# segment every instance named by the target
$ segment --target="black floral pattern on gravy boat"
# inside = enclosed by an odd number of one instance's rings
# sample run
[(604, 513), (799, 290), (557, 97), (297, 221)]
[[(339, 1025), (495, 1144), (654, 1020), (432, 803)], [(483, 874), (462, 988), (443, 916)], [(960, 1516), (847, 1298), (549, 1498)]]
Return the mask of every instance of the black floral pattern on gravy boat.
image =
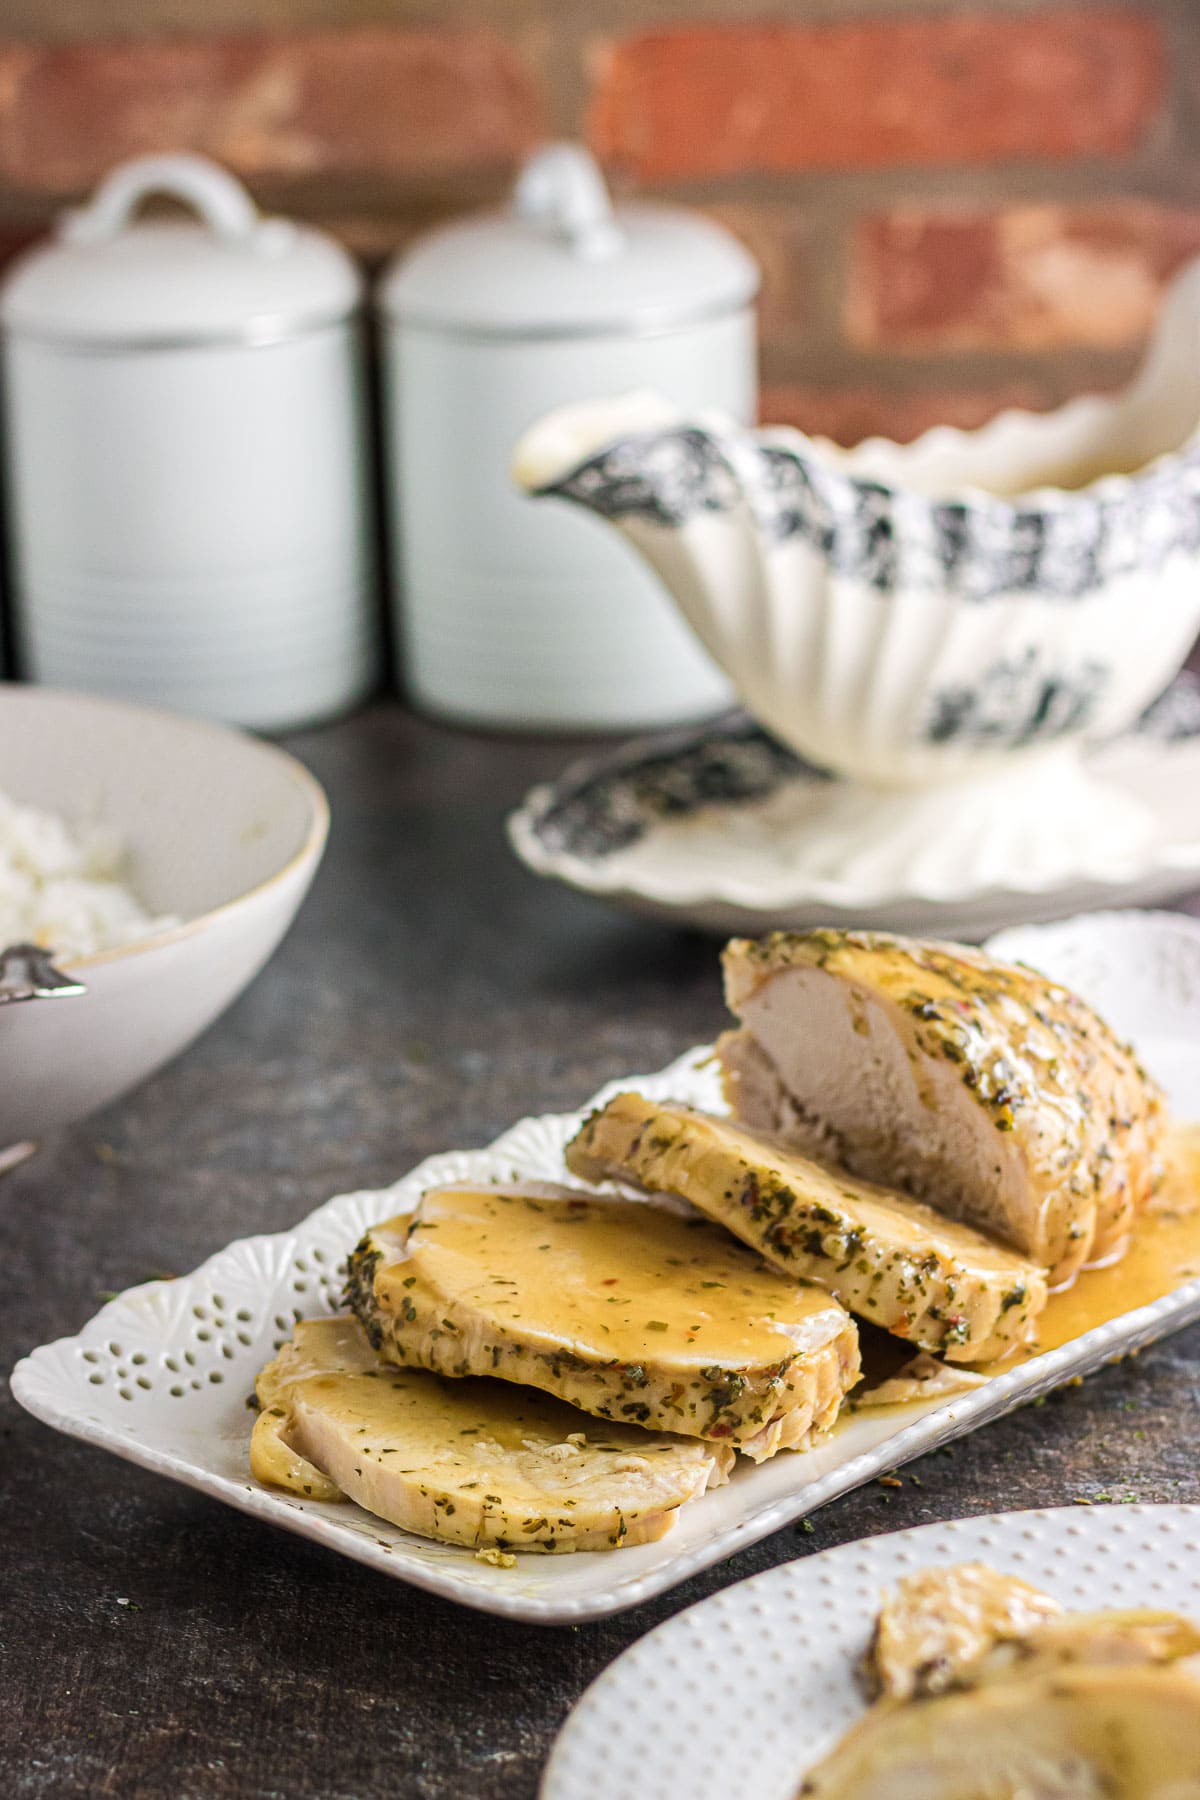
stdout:
[[(734, 711), (707, 722), (653, 738), (643, 738), (596, 759), (541, 791), (530, 812), (530, 825), (539, 842), (550, 852), (596, 861), (632, 845), (657, 823), (682, 818), (711, 805), (738, 805), (765, 799), (789, 782), (827, 781), (832, 778), (775, 740), (743, 711)], [(1200, 676), (1184, 671), (1146, 712), (1131, 732), (1163, 743), (1200, 738)]]
[(1028, 646), (1020, 655), (991, 662), (974, 683), (943, 687), (934, 693), (923, 736), (931, 743), (967, 742), (985, 746), (992, 743), (1021, 748), (1085, 730), (1094, 717), (1109, 678), (1109, 669), (1097, 660), (1085, 659), (1073, 669), (1062, 667), (1046, 670), (1035, 646)]
[(899, 490), (780, 445), (762, 444), (740, 452), (694, 427), (684, 426), (622, 439), (538, 491), (580, 502), (609, 519), (636, 517), (661, 526), (678, 527), (702, 512), (727, 512), (745, 503), (770, 542), (800, 538), (827, 562), (832, 572), (881, 592), (938, 590), (974, 603), (1023, 594), (1061, 602), (1087, 599), (1128, 574), (1155, 574), (1176, 554), (1200, 554), (1200, 441), (1112, 488), (1100, 487), (1057, 494), (1045, 504), (977, 495), (964, 500), (938, 500)]

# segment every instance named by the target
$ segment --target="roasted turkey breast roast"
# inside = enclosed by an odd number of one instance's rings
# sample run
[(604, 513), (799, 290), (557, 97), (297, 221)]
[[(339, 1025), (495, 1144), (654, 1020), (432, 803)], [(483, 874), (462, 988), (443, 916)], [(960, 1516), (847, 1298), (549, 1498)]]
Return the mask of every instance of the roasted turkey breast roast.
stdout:
[(1155, 1180), (1165, 1119), (1161, 1095), (1134, 1055), (1081, 999), (1028, 968), (1003, 965), (974, 950), (865, 932), (813, 931), (731, 942), (724, 953), (726, 997), (743, 1026), (718, 1044), (729, 1101), (738, 1119), (874, 1181), (895, 1185), (1013, 1246), (1047, 1270), (1052, 1285), (1066, 1282), (1084, 1265), (1118, 1252)]

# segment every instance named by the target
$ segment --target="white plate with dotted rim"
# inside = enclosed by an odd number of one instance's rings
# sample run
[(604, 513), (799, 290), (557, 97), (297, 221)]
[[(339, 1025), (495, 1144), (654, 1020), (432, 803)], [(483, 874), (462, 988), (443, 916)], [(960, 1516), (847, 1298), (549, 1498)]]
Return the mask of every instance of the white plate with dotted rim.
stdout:
[(822, 824), (830, 780), (772, 739), (743, 712), (670, 733), (640, 738), (568, 766), (555, 781), (533, 788), (507, 821), (510, 845), (531, 870), (637, 914), (710, 932), (756, 934), (773, 928), (862, 927), (976, 940), (1015, 923), (1058, 918), (1090, 908), (1158, 904), (1200, 882), (1200, 836), (1194, 799), (1200, 779), (1200, 677), (1184, 671), (1132, 732), (1092, 752), (1089, 767), (1113, 789), (1115, 809), (1134, 802), (1149, 822), (1139, 848), (1108, 843), (1101, 828), (1069, 837), (1056, 826), (1052, 807), (1013, 834), (1001, 801), (975, 798), (966, 815), (947, 809), (937, 830), (905, 824), (890, 836), (874, 830), (852, 853), (843, 834)]
[[(487, 1149), (435, 1155), (389, 1189), (336, 1196), (291, 1231), (235, 1241), (188, 1276), (131, 1289), (104, 1307), (77, 1335), (39, 1348), (17, 1365), (11, 1384), (18, 1402), (49, 1425), (395, 1576), (485, 1611), (542, 1623), (576, 1622), (633, 1607), (850, 1490), (1200, 1316), (1200, 1279), (996, 1378), (980, 1390), (892, 1413), (850, 1415), (814, 1450), (737, 1468), (732, 1481), (685, 1508), (663, 1540), (614, 1552), (522, 1557), (511, 1571), (484, 1565), (466, 1549), (417, 1539), (351, 1505), (310, 1502), (257, 1485), (248, 1474), (249, 1397), (256, 1373), (300, 1317), (321, 1316), (338, 1307), (343, 1258), (370, 1224), (411, 1207), (427, 1186), (449, 1181), (564, 1180), (562, 1149), (584, 1114), (524, 1119)], [(1200, 922), (1173, 915), (1115, 914), (1005, 934), (1003, 953), (1027, 958), (1080, 990), (1129, 1036), (1165, 1083), (1180, 1116), (1200, 1117)], [(651, 1077), (628, 1076), (608, 1085), (589, 1106), (632, 1084), (653, 1096), (721, 1110), (717, 1078), (705, 1046)]]
[(865, 1709), (854, 1675), (884, 1592), (902, 1576), (923, 1568), (979, 1559), (1042, 1587), (1070, 1610), (1152, 1605), (1200, 1617), (1200, 1506), (1132, 1505), (1028, 1511), (934, 1524), (846, 1545), (787, 1564), (725, 1590), (673, 1618), (634, 1644), (593, 1683), (571, 1714), (552, 1752), (540, 1789), (543, 1800), (793, 1800), (803, 1775)]

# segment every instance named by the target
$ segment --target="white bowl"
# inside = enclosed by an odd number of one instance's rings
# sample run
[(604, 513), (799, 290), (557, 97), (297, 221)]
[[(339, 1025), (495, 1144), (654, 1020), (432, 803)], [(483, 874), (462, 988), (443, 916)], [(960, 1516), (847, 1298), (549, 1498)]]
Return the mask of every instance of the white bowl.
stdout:
[(37, 1137), (110, 1102), (182, 1051), (238, 996), (275, 950), (307, 891), (324, 850), (329, 814), (323, 790), (301, 765), (282, 751), (229, 729), (119, 703), (38, 687), (0, 686), (0, 792), (81, 823), (102, 822), (115, 830), (128, 848), (130, 883), (151, 913), (175, 915), (180, 924), (133, 944), (62, 964), (88, 988), (85, 996), (0, 1007), (0, 1146)]

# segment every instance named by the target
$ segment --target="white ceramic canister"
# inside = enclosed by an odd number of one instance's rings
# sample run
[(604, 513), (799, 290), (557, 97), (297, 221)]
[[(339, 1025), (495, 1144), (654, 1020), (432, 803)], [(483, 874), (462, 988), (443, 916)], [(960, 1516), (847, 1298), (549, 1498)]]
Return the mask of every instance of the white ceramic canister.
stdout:
[(679, 618), (659, 583), (601, 523), (571, 508), (541, 505), (516, 491), (509, 473), (515, 441), (544, 411), (567, 402), (649, 385), (679, 402), (751, 420), (756, 400), (754, 301), (760, 273), (744, 247), (711, 221), (681, 210), (637, 204), (612, 208), (601, 174), (584, 149), (554, 144), (534, 154), (519, 178), (510, 210), (440, 228), (390, 265), (377, 295), (383, 321), (397, 634), (408, 689), (416, 703), (445, 717), (473, 724), (552, 729), (655, 727), (715, 711), (730, 702), (730, 686)]
[[(367, 511), (358, 274), (346, 253), (320, 232), (260, 216), (240, 183), (203, 158), (142, 158), (113, 171), (84, 210), (65, 216), (52, 240), (18, 261), (1, 291), (13, 599), (22, 671), (33, 680), (145, 702), (267, 730), (316, 721), (355, 702), (373, 681), (377, 639)], [(184, 202), (199, 218), (134, 220), (139, 207), (152, 192)]]

